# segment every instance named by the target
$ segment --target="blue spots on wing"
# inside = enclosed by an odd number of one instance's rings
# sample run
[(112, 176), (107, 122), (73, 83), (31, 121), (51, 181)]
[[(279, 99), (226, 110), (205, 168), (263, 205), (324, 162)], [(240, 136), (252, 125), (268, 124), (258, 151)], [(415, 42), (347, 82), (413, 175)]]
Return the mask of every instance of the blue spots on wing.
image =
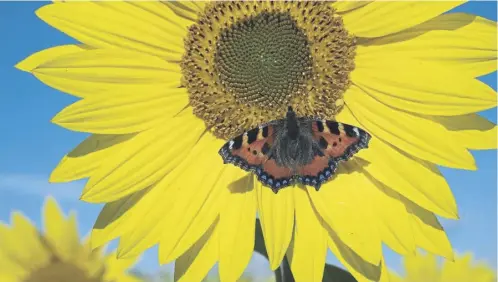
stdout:
[(270, 187), (277, 194), (279, 190), (288, 186), (292, 185), (293, 183), (291, 178), (282, 178), (276, 179), (272, 176), (259, 167), (254, 170), (254, 171), (259, 181), (265, 185)]

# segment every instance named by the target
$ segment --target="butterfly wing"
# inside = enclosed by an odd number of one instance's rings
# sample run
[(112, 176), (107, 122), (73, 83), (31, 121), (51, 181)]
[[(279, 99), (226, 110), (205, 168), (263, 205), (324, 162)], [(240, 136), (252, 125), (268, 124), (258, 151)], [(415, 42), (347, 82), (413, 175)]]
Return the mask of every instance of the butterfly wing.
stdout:
[(304, 184), (313, 186), (318, 190), (320, 186), (334, 175), (340, 161), (346, 161), (361, 149), (367, 148), (371, 136), (365, 131), (357, 127), (333, 121), (321, 120), (313, 120), (311, 128), (313, 138), (317, 145), (316, 153), (312, 162), (298, 170), (299, 177), (298, 180)]
[(346, 161), (352, 157), (356, 153), (360, 150), (368, 147), (368, 144), (371, 138), (370, 134), (359, 128), (346, 124), (333, 121), (323, 121), (317, 120), (312, 123), (313, 138), (319, 145), (325, 155), (337, 161)]
[(250, 171), (255, 173), (259, 181), (268, 186), (275, 192), (284, 187), (292, 184), (293, 173), (291, 169), (278, 166), (271, 156), (274, 134), (277, 129), (275, 125), (282, 121), (276, 121), (272, 124), (267, 124), (257, 128), (248, 131), (230, 140), (220, 149), (219, 154), (222, 156), (224, 163), (231, 163), (247, 171)]

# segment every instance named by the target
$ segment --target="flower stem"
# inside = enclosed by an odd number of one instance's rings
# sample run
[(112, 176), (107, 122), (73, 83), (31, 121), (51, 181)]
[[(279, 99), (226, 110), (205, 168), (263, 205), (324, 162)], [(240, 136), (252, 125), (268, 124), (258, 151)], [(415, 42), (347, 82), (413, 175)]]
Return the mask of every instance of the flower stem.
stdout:
[(295, 281), (290, 268), (290, 265), (285, 255), (280, 266), (274, 271), (276, 279), (276, 282), (295, 282)]

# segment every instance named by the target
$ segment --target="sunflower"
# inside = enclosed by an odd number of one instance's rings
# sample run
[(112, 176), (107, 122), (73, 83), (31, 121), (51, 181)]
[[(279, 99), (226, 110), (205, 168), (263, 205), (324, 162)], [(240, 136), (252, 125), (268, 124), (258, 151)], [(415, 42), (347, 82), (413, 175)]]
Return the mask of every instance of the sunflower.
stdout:
[(434, 282), (466, 282), (470, 281), (483, 282), (492, 282), (496, 281), (496, 272), (484, 263), (475, 263), (472, 253), (468, 253), (463, 255), (455, 256), (454, 261), (445, 260), (441, 263), (439, 263), (434, 255), (430, 254), (418, 254), (415, 256), (404, 257), (404, 264), (405, 276), (401, 277), (393, 272), (390, 272), (390, 276), (391, 282), (423, 282), (427, 281)]
[(92, 251), (88, 240), (81, 244), (78, 233), (76, 217), (73, 213), (66, 219), (60, 210), (55, 199), (48, 197), (45, 202), (44, 209), (44, 222), (45, 232), (39, 232), (32, 223), (19, 212), (13, 212), (11, 218), (11, 227), (0, 222), (0, 282), (65, 282), (69, 281), (80, 282), (136, 282), (141, 281), (125, 272), (136, 260), (135, 258), (118, 260), (115, 253), (104, 255), (102, 248)]
[[(377, 281), (383, 272), (382, 242), (400, 254), (413, 254), (417, 246), (447, 258), (453, 258), (452, 247), (436, 216), (458, 219), (456, 202), (437, 165), (458, 169), (476, 170), (475, 162), (469, 150), (496, 149), (496, 126), (475, 113), (496, 106), (496, 92), (475, 78), (496, 70), (496, 23), (474, 15), (447, 12), (463, 2), (310, 2), (306, 1), (250, 2), (58, 2), (44, 6), (35, 13), (45, 22), (77, 40), (80, 44), (58, 46), (35, 53), (18, 64), (17, 68), (32, 74), (47, 85), (82, 99), (60, 111), (51, 121), (67, 129), (93, 134), (64, 157), (50, 177), (53, 183), (89, 178), (80, 199), (93, 203), (106, 203), (94, 227), (91, 240), (94, 248), (119, 236), (118, 256), (125, 258), (136, 255), (159, 243), (159, 259), (162, 264), (175, 261), (175, 278), (184, 281), (199, 281), (217, 261), (221, 281), (236, 281), (243, 272), (253, 252), (256, 214), (260, 219), (271, 268), (276, 269), (286, 255), (297, 281), (321, 281), (327, 250), (331, 250), (359, 281)], [(290, 104), (299, 116), (316, 116), (360, 127), (373, 135), (369, 147), (340, 165), (335, 177), (318, 191), (310, 187), (287, 187), (276, 194), (238, 167), (224, 164), (217, 152), (227, 140), (262, 123), (283, 117)]]

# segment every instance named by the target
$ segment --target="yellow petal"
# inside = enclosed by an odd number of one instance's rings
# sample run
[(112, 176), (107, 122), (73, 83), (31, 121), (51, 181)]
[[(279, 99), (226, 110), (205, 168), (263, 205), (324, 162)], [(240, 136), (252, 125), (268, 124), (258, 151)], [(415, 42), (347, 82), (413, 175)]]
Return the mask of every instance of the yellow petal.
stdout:
[[(18, 234), (22, 234), (22, 240), (17, 239), (17, 244), (14, 242), (9, 242), (9, 244), (13, 244), (16, 254), (18, 254), (17, 259), (23, 262), (25, 266), (29, 266), (32, 268), (36, 268), (41, 267), (50, 262), (51, 257), (50, 253), (42, 243), (40, 240), (40, 234), (34, 225), (28, 219), (18, 212), (14, 212), (12, 215), (12, 228)], [(13, 232), (12, 235), (16, 235)]]
[(252, 256), (254, 248), (256, 208), (257, 208), (255, 187), (254, 186), (254, 178), (252, 174), (249, 174), (234, 182), (228, 189), (230, 194), (227, 199), (226, 203), (220, 214), (219, 228), (220, 232), (219, 267), (220, 281), (237, 281), (245, 270)]
[[(23, 248), (23, 242), (19, 240), (19, 234), (14, 230), (2, 222), (0, 222), (0, 259), (5, 265), (0, 265), (0, 270), (5, 271), (10, 269), (8, 268), (12, 268), (12, 273), (19, 275), (23, 274), (27, 271), (31, 271), (31, 261), (33, 258), (30, 253), (26, 248)], [(39, 234), (36, 234), (33, 239), (40, 239)], [(33, 268), (40, 266), (35, 264)]]
[(420, 114), (450, 116), (476, 112), (496, 107), (497, 93), (489, 86), (465, 74), (455, 72), (452, 68), (429, 62), (394, 56), (387, 52), (384, 57), (369, 53), (369, 47), (358, 49), (358, 55), (356, 59), (357, 67), (351, 74), (351, 78), (355, 84), (365, 92), (377, 100), (387, 105), (401, 110)]
[(355, 35), (359, 37), (379, 37), (395, 33), (419, 24), (431, 19), (463, 3), (465, 1), (425, 2), (397, 1), (395, 2), (375, 1), (363, 7), (344, 14), (342, 17), (347, 30)]
[(85, 83), (79, 82), (75, 88), (74, 84), (77, 82), (52, 76), (34, 72), (39, 66), (50, 62), (65, 55), (83, 52), (92, 48), (82, 45), (64, 45), (46, 49), (33, 54), (16, 65), (15, 67), (24, 71), (30, 72), (41, 81), (47, 85), (63, 92), (65, 92), (78, 97), (83, 97), (97, 93), (98, 93), (102, 90), (97, 83)]
[[(454, 262), (444, 260), (441, 269), (440, 274), (440, 281), (445, 282), (456, 282), (473, 281), (471, 280), (480, 281), (487, 281), (485, 280), (477, 279), (477, 277), (470, 276), (472, 267), (471, 265), (472, 257), (470, 254), (467, 254), (462, 257), (458, 257)], [(435, 262), (433, 258), (428, 259), (428, 261)], [(423, 272), (423, 269), (418, 270)], [(413, 269), (413, 267), (410, 268)]]
[(189, 20), (193, 22), (197, 20), (198, 16), (199, 13), (203, 11), (203, 8), (206, 2), (200, 1), (167, 1), (165, 2), (164, 2), (174, 13), (183, 18)]
[(8, 273), (13, 277), (17, 278), (20, 282), (31, 270), (30, 265), (25, 263), (30, 261), (29, 254), (24, 253), (22, 254), (16, 250), (19, 244), (22, 243), (18, 239), (16, 234), (9, 227), (4, 224), (0, 222), (0, 278), (4, 278), (2, 276), (3, 273)]
[(123, 275), (127, 269), (132, 267), (137, 261), (137, 258), (117, 259), (117, 256), (115, 252), (112, 252), (105, 257), (105, 263), (106, 267), (104, 277), (104, 281), (121, 281)]
[[(360, 156), (371, 163), (363, 168), (375, 179), (421, 206), (442, 216), (449, 218), (458, 218), (457, 206), (451, 190), (444, 177), (435, 166), (419, 160), (412, 158), (402, 153), (385, 143), (379, 140), (372, 140), (371, 149)], [(381, 156), (383, 161), (378, 161)], [(410, 174), (405, 172), (410, 170)], [(398, 169), (402, 166), (403, 170)]]
[(432, 255), (428, 254), (421, 254), (419, 253), (415, 256), (404, 257), (404, 265), (407, 274), (406, 277), (408, 281), (440, 281), (439, 272), (437, 268), (437, 264), (436, 257)]
[(373, 1), (335, 1), (331, 3), (331, 7), (335, 8), (337, 13), (345, 13), (362, 7), (368, 4)]
[(80, 241), (79, 240), (79, 235), (77, 229), (75, 214), (72, 214), (66, 219), (63, 214), (54, 198), (48, 196), (45, 201), (44, 210), (44, 217), (45, 236), (60, 257), (64, 260), (69, 260), (75, 256), (79, 250)]
[[(91, 235), (90, 242), (92, 248), (97, 248), (125, 233), (133, 227), (130, 222), (138, 221), (143, 214), (144, 207), (150, 208), (151, 201), (161, 191), (152, 187), (131, 194), (113, 202), (106, 203), (99, 215), (94, 225)], [(150, 193), (152, 196), (143, 197), (151, 191), (155, 191)]]
[[(159, 230), (161, 226), (151, 223), (151, 214), (166, 211), (172, 199), (165, 197), (167, 190), (159, 188), (157, 184), (148, 188), (130, 195), (121, 200), (115, 201), (119, 204), (105, 206), (109, 208), (103, 216), (99, 216), (96, 225), (92, 234), (92, 247), (111, 240), (121, 235), (117, 252), (119, 258), (128, 258), (137, 256), (140, 253), (130, 253), (125, 251), (132, 248), (129, 237), (137, 233), (144, 234), (146, 229), (150, 231), (139, 240), (135, 237), (132, 238), (139, 241), (136, 248), (140, 248), (142, 252), (159, 242)], [(158, 199), (162, 199), (161, 204)], [(123, 249), (124, 246), (129, 249)], [(98, 233), (96, 229), (100, 229)], [(165, 206), (160, 205), (164, 203)]]
[[(442, 216), (450, 218), (458, 218), (456, 203), (450, 188), (446, 181), (437, 168), (416, 158), (411, 157), (379, 139), (372, 138), (368, 149), (360, 151), (357, 156), (367, 161), (368, 165), (361, 166), (365, 171), (369, 173), (371, 177), (419, 205)], [(361, 126), (353, 116), (349, 109), (345, 108), (337, 117), (338, 121), (357, 126)], [(399, 169), (402, 166), (403, 170)], [(405, 173), (409, 171), (412, 173)]]
[[(121, 237), (118, 249), (118, 256), (123, 257), (136, 256), (160, 240), (159, 253), (161, 263), (166, 263), (182, 254), (205, 232), (219, 214), (219, 208), (223, 206), (225, 195), (222, 191), (223, 187), (227, 187), (230, 174), (223, 175), (221, 171), (225, 168), (222, 164), (214, 165), (219, 157), (216, 153), (222, 144), (210, 134), (206, 134), (199, 141), (182, 163), (155, 186), (144, 198), (155, 197), (148, 206), (142, 205), (134, 212), (142, 214), (141, 218), (136, 217), (126, 223), (134, 227)], [(195, 171), (195, 178), (191, 173)]]
[[(410, 222), (411, 218), (407, 212), (404, 203), (399, 199), (399, 195), (378, 181), (374, 179), (366, 172), (361, 168), (358, 175), (357, 185), (352, 189), (355, 189), (357, 197), (365, 198), (364, 205), (371, 207), (371, 216), (366, 219), (371, 222), (370, 228), (377, 228), (381, 239), (392, 249), (401, 254), (413, 254), (416, 249), (415, 242), (412, 235)], [(362, 167), (357, 160), (351, 160), (350, 163), (357, 167)]]
[(296, 281), (322, 281), (325, 263), (327, 248), (327, 238), (322, 219), (314, 209), (307, 193), (306, 188), (293, 187), (295, 208), (295, 226), (293, 239), (287, 252), (287, 255), (292, 273)]
[(416, 245), (430, 252), (444, 257), (451, 260), (453, 259), (453, 251), (451, 245), (443, 228), (434, 214), (424, 209), (408, 200), (404, 199), (404, 201), (408, 211), (411, 215), (412, 230)]
[(498, 144), (497, 137), (497, 129), (496, 124), (477, 114), (470, 114), (466, 115), (448, 117), (436, 116), (428, 116), (428, 118), (442, 124), (446, 128), (454, 135), (453, 139), (456, 140), (468, 149), (479, 150), (497, 149)]
[(364, 282), (379, 281), (381, 276), (381, 272), (382, 266), (369, 263), (363, 259), (340, 240), (333, 230), (327, 227), (328, 234), (327, 239), (327, 243), (329, 248), (336, 257), (347, 269), (354, 277), (358, 282)]
[(48, 63), (53, 60), (61, 56), (81, 52), (87, 50), (89, 46), (77, 45), (62, 45), (43, 50), (35, 53), (26, 58), (14, 66), (19, 69), (27, 72), (31, 72), (37, 68), (41, 65)]
[(258, 200), (258, 212), (263, 233), (265, 244), (269, 259), (271, 269), (274, 270), (278, 268), (286, 252), (291, 240), (294, 223), (294, 198), (292, 189), (282, 189), (276, 194), (272, 192), (272, 190), (264, 186), (258, 181), (256, 184), (256, 189)]
[(496, 281), (496, 276), (494, 272), (491, 267), (487, 265), (482, 263), (477, 265), (472, 265), (473, 257), (470, 253), (465, 255), (454, 260), (454, 262), (446, 260), (443, 263), (440, 281), (443, 282), (459, 282), (474, 281), (491, 282)]
[[(222, 164), (215, 166), (215, 159), (220, 156), (216, 154), (212, 154), (213, 158), (206, 159), (206, 163), (200, 158), (196, 160), (200, 166), (189, 166), (189, 173), (191, 168), (195, 171), (205, 170), (209, 175), (200, 174), (198, 180), (190, 180), (183, 184), (183, 188), (180, 193), (168, 217), (163, 220), (164, 229), (161, 239), (161, 243), (159, 247), (159, 258), (161, 263), (168, 263), (175, 259), (182, 254), (201, 236), (220, 213), (220, 210), (225, 206), (229, 196), (226, 189), (230, 189), (234, 183), (246, 174), (237, 167), (229, 167)], [(207, 147), (206, 150), (216, 152), (215, 148)], [(183, 174), (183, 178), (190, 177)], [(219, 146), (214, 145), (218, 150)]]
[(9, 266), (3, 264), (4, 263), (4, 259), (0, 254), (0, 262), (2, 265), (1, 264), (0, 270), (4, 267), (9, 270), (8, 271), (7, 273), (7, 269), (4, 273), (2, 269), (2, 271), (0, 274), (0, 281), (17, 282), (22, 282), (21, 278), (17, 275), (14, 273), (10, 273), (11, 271), (11, 269), (7, 267)]
[(397, 60), (402, 64), (405, 58), (411, 58), (420, 61), (434, 62), (451, 70), (456, 73), (464, 73), (476, 77), (495, 71), (497, 67), (496, 63), (497, 57), (497, 26), (496, 22), (477, 16), (463, 13), (445, 14), (402, 32), (379, 38), (373, 39), (363, 44), (370, 55), (379, 59), (393, 61)]
[[(89, 97), (96, 96), (101, 98), (110, 96), (139, 95), (146, 96), (165, 92), (165, 89), (179, 87), (181, 75), (179, 64), (168, 62), (160, 58), (123, 49), (111, 49), (105, 50), (99, 49), (97, 50), (89, 50), (58, 55), (31, 70), (34, 75), (56, 89), (81, 97)], [(48, 54), (56, 53), (55, 51)]]
[(348, 107), (361, 125), (361, 127), (374, 136), (373, 138), (379, 138), (409, 154), (436, 164), (453, 168), (472, 169), (476, 169), (474, 160), (471, 154), (462, 146), (455, 141), (451, 139), (451, 135), (443, 126), (428, 119), (393, 109), (379, 102), (361, 90), (357, 87), (351, 87), (346, 94), (344, 98)]
[(175, 281), (183, 282), (194, 281), (201, 281), (207, 274), (216, 262), (218, 258), (219, 238), (219, 233), (217, 225), (215, 221), (210, 228), (206, 231), (198, 241), (194, 244), (181, 256), (175, 261), (175, 268), (174, 275)]
[(49, 181), (53, 183), (74, 181), (83, 178), (90, 177), (97, 169), (104, 160), (115, 152), (120, 150), (123, 144), (133, 137), (132, 133), (127, 135), (92, 135), (85, 140), (63, 158), (52, 172)]
[(56, 124), (75, 131), (86, 132), (101, 134), (124, 134), (133, 133), (149, 129), (163, 123), (170, 122), (171, 118), (178, 113), (188, 105), (188, 98), (185, 88), (168, 89), (162, 94), (149, 95), (145, 97), (142, 93), (135, 95), (128, 95), (113, 99), (106, 97), (97, 97), (87, 98), (77, 102), (67, 107), (56, 115), (51, 121)]
[(159, 181), (179, 164), (205, 131), (205, 126), (202, 120), (196, 118), (189, 113), (188, 114), (173, 118), (159, 127), (140, 133), (123, 145), (119, 153), (109, 155), (102, 161), (98, 170), (92, 174), (83, 191), (82, 199), (91, 202), (107, 202), (116, 200), (126, 195), (145, 188)]
[(157, 56), (169, 60), (179, 61), (183, 53), (183, 39), (189, 22), (177, 16), (171, 11), (165, 8), (161, 3), (151, 2), (142, 2), (138, 3), (128, 2), (104, 2), (100, 3), (86, 2), (71, 2), (63, 5), (55, 4), (47, 5), (37, 10), (36, 14), (44, 21), (79, 41), (96, 48), (123, 48)]
[(358, 254), (361, 258), (370, 263), (377, 265), (381, 258), (381, 241), (375, 225), (371, 216), (372, 210), (369, 198), (364, 197), (358, 192), (359, 186), (364, 185), (361, 174), (343, 163), (339, 167), (334, 178), (329, 182), (323, 185), (318, 192), (309, 186), (308, 190), (314, 206), (327, 224), (348, 247)]
[(81, 241), (81, 245), (80, 250), (77, 257), (74, 258), (74, 261), (77, 261), (77, 266), (82, 269), (87, 269), (87, 276), (93, 278), (100, 278), (104, 270), (104, 266), (101, 259), (106, 253), (106, 247), (98, 248), (94, 250), (91, 249), (89, 234), (83, 237)]

